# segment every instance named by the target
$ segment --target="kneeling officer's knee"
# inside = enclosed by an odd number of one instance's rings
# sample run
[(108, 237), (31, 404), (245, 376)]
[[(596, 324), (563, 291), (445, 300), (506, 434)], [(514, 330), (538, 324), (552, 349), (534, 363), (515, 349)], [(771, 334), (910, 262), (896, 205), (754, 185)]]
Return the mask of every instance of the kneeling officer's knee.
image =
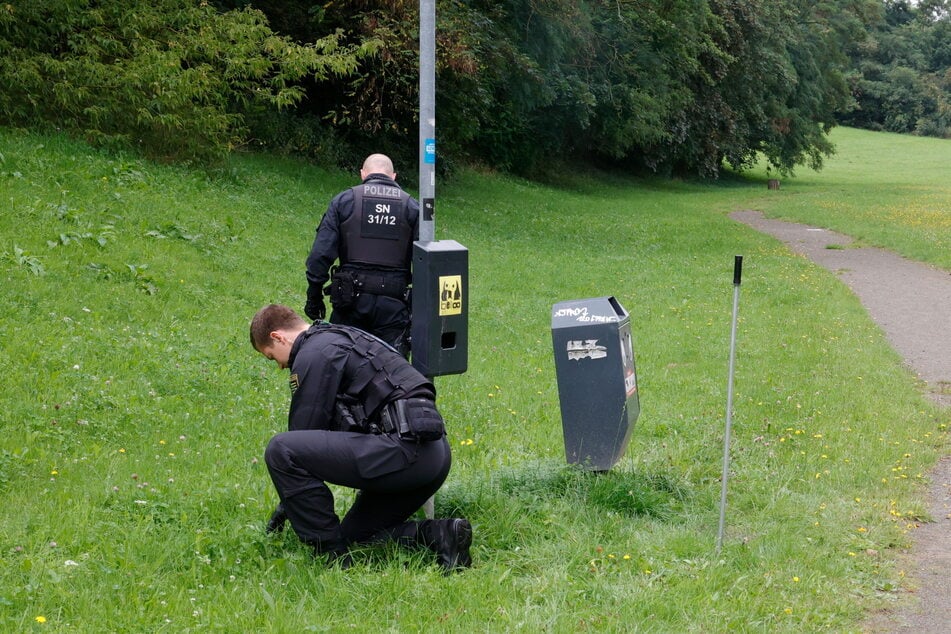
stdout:
[(281, 433), (272, 437), (267, 446), (264, 454), (265, 462), (269, 469), (281, 469), (287, 467), (290, 463), (290, 453), (286, 439), (287, 433)]

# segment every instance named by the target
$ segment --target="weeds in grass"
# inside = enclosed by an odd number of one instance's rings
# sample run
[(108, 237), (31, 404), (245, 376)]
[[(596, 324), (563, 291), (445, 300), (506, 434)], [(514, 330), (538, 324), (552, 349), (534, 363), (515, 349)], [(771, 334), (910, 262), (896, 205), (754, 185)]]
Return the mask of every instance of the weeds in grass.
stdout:
[(28, 253), (18, 246), (14, 246), (13, 252), (3, 252), (3, 259), (18, 267), (23, 268), (33, 275), (37, 276), (41, 276), (45, 274), (46, 270), (39, 257), (32, 255)]

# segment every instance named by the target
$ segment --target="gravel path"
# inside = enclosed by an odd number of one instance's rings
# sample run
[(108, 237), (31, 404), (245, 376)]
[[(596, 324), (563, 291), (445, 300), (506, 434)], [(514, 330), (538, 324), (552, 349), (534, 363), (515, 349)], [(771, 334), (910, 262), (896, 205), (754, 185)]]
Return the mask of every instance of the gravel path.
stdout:
[[(837, 274), (853, 291), (911, 369), (927, 384), (930, 397), (943, 407), (951, 407), (951, 274), (927, 265), (914, 262), (882, 249), (850, 246), (853, 238), (825, 229), (765, 218), (759, 211), (736, 211), (729, 217), (782, 241), (792, 250)], [(929, 492), (929, 508), (933, 521), (922, 524), (914, 531), (914, 547), (905, 555), (904, 569), (908, 571), (907, 589), (894, 609), (873, 614), (862, 625), (864, 633), (914, 632), (918, 634), (951, 634), (951, 458), (950, 454), (941, 459), (932, 474)]]

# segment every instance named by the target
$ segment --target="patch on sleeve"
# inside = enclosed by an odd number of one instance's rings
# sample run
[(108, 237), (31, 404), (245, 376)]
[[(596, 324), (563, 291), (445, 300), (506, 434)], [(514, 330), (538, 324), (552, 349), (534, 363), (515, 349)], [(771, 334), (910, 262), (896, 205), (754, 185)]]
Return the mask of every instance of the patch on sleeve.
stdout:
[(291, 374), (289, 379), (289, 383), (290, 389), (292, 394), (296, 392), (299, 387), (299, 376), (296, 374)]

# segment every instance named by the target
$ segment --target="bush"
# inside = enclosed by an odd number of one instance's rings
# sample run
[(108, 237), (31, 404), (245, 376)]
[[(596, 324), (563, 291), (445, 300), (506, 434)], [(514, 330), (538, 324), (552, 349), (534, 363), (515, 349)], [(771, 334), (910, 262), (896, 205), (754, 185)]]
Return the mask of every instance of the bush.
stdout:
[(355, 70), (359, 57), (372, 50), (372, 45), (341, 47), (337, 33), (309, 45), (299, 45), (273, 33), (262, 13), (250, 8), (220, 13), (206, 3), (186, 0), (127, 1), (60, 0), (11, 4), (0, 7), (0, 80), (7, 88), (0, 96), (0, 116), (13, 125), (33, 126), (43, 123), (79, 133), (98, 144), (117, 144), (138, 147), (151, 157), (179, 160), (214, 161), (246, 140), (245, 112), (250, 108), (283, 108), (296, 103), (303, 94), (295, 82), (305, 76), (347, 75)]

